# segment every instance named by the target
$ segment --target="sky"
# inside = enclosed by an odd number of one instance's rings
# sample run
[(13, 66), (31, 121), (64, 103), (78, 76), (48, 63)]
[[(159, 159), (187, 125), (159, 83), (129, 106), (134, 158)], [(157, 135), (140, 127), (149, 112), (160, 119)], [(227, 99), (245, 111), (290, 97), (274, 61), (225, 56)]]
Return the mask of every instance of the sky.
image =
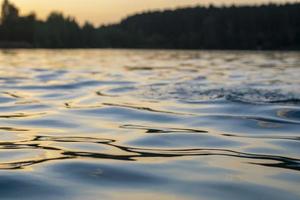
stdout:
[[(96, 25), (108, 24), (118, 22), (122, 19), (129, 15), (140, 12), (150, 10), (164, 9), (188, 6), (199, 5), (207, 5), (211, 3), (218, 4), (243, 4), (252, 3), (257, 4), (261, 3), (268, 2), (268, 0), (9, 0), (18, 6), (17, 7), (21, 10), (21, 14), (27, 14), (32, 11), (33, 11), (37, 14), (38, 18), (45, 19), (48, 14), (52, 11), (60, 11), (67, 15), (75, 17), (81, 24), (86, 21), (89, 21)], [(271, 0), (274, 2), (283, 2), (288, 0)]]

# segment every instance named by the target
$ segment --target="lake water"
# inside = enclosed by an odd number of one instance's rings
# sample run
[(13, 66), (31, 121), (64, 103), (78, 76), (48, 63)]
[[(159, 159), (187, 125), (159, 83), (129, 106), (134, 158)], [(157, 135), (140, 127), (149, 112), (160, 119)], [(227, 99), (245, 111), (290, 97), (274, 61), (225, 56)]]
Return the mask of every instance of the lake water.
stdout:
[(125, 50), (2, 50), (0, 54), (0, 199), (51, 200), (69, 199), (80, 200), (112, 199), (161, 200), (225, 200), (237, 199), (242, 200), (264, 199), (281, 200), (300, 200), (300, 53), (290, 52), (165, 51)]

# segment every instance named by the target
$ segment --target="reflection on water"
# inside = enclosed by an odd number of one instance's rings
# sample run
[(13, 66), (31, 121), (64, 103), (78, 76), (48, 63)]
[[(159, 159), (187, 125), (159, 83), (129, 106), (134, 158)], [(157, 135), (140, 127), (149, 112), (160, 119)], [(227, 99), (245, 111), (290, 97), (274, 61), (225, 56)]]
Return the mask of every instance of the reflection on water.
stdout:
[(300, 54), (268, 52), (264, 53), (242, 52), (166, 51), (90, 50), (17, 50), (0, 52), (0, 199), (177, 199), (299, 199), (300, 167), (300, 106), (299, 80), (300, 68)]

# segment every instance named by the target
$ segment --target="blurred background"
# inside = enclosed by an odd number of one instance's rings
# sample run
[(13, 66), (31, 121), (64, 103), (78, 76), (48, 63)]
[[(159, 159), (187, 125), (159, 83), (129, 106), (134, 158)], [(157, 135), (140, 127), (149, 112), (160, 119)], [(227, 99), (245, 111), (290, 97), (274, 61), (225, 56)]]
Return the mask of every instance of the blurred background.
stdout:
[(0, 47), (17, 48), (143, 48), (166, 49), (237, 49), (268, 50), (296, 50), (300, 48), (300, 2), (277, 1), (269, 2), (255, 0), (249, 1), (202, 1), (192, 0), (172, 1), (168, 0), (162, 1), (146, 1), (140, 2), (127, 0), (116, 0), (107, 2), (92, 0), (85, 1), (79, 0), (70, 2), (66, 0), (57, 1), (16, 0), (12, 2), (4, 0), (2, 6), (2, 11), (0, 31)]

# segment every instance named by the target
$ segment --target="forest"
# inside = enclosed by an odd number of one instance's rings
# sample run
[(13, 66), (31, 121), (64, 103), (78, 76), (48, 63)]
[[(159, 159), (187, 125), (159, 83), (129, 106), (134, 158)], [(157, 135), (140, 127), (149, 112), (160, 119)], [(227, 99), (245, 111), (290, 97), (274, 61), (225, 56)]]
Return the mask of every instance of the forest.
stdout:
[(211, 6), (206, 7), (202, 6), (173, 9), (175, 10), (152, 11), (136, 14), (123, 19), (120, 23), (96, 27), (92, 24), (88, 22), (80, 26), (75, 18), (63, 15), (62, 13), (56, 12), (51, 13), (46, 20), (38, 20), (34, 13), (24, 16), (18, 16), (18, 10), (12, 5), (10, 5), (11, 12), (2, 14), (0, 29), (0, 47), (5, 48), (138, 48), (161, 49), (197, 49), (262, 50), (300, 50), (300, 3), (279, 5), (275, 4), (249, 6), (226, 6), (221, 7)]

